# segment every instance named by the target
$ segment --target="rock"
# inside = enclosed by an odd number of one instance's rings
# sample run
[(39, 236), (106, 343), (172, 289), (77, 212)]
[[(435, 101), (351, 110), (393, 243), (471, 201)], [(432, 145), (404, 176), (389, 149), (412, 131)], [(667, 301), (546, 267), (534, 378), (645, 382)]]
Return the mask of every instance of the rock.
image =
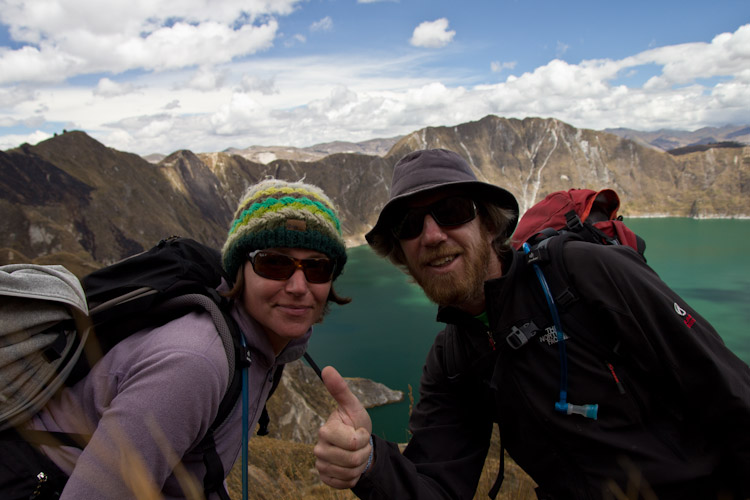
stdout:
[[(269, 437), (303, 443), (314, 443), (317, 439), (317, 431), (336, 407), (335, 400), (329, 395), (322, 382), (311, 368), (301, 361), (296, 361), (286, 366), (277, 390), (267, 404), (270, 419)], [(390, 389), (384, 385), (367, 379), (355, 378), (346, 380), (352, 392), (357, 396), (366, 408), (403, 401), (403, 392)]]

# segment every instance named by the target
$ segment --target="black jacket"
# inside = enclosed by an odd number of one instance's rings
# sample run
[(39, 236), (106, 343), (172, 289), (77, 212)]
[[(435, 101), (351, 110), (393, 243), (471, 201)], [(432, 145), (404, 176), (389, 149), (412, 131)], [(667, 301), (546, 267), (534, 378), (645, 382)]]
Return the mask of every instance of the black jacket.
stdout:
[[(540, 286), (530, 266), (517, 253), (507, 265), (504, 277), (485, 283), (489, 329), (479, 321), (451, 308), (441, 309), (437, 319), (456, 326), (439, 333), (427, 357), (420, 386), (420, 399), (410, 418), (411, 441), (402, 456), (394, 444), (375, 438), (375, 465), (360, 480), (354, 491), (362, 499), (472, 499), (489, 445), (493, 422), (499, 422), (502, 444), (518, 464), (537, 482), (539, 498), (609, 499), (609, 490), (623, 490), (643, 476), (641, 492), (654, 491), (660, 499), (716, 498), (718, 490), (732, 490), (736, 499), (750, 497), (750, 368), (727, 349), (710, 324), (684, 302), (630, 249), (574, 242), (565, 245), (564, 258), (573, 290), (579, 298), (561, 315), (566, 340), (569, 403), (599, 405), (597, 420), (559, 413), (553, 408), (560, 391), (560, 355), (553, 323)], [(505, 339), (514, 329), (530, 322), (539, 328), (528, 343), (514, 350)]]

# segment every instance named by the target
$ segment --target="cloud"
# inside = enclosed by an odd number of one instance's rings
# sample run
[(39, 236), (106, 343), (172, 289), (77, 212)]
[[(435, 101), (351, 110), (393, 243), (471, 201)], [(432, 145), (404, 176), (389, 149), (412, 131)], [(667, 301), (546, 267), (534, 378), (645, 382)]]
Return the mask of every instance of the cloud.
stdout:
[(220, 89), (223, 85), (226, 79), (227, 75), (225, 71), (219, 71), (215, 70), (211, 67), (202, 67), (197, 70), (186, 85), (189, 88), (205, 92)]
[(52, 134), (51, 134), (37, 130), (29, 134), (15, 134), (0, 136), (0, 151), (17, 147), (24, 143), (33, 144), (43, 141), (52, 137)]
[(734, 33), (723, 33), (714, 37), (710, 43), (688, 43), (652, 49), (627, 59), (626, 62), (634, 66), (651, 63), (663, 66), (662, 74), (651, 79), (647, 84), (647, 88), (667, 88), (674, 85), (682, 85), (701, 78), (709, 78), (713, 76), (727, 76), (741, 74), (750, 68), (750, 24), (742, 26)]
[(556, 46), (555, 53), (557, 57), (562, 57), (568, 50), (570, 46), (560, 41), (557, 41)]
[(264, 95), (270, 95), (279, 93), (279, 91), (276, 87), (274, 78), (265, 79), (248, 75), (243, 75), (240, 86), (243, 91), (248, 92), (259, 92)]
[(4, 109), (13, 107), (33, 99), (37, 96), (37, 93), (32, 89), (26, 86), (11, 86), (7, 87), (0, 87), (0, 108)]
[(321, 31), (330, 31), (333, 27), (333, 21), (330, 16), (327, 16), (315, 22), (310, 26), (310, 31), (314, 32)]
[(511, 69), (511, 70), (515, 68), (517, 64), (515, 61), (511, 62), (504, 62), (494, 61), (490, 63), (491, 71), (494, 72), (501, 72), (506, 69)]
[(425, 21), (415, 28), (410, 42), (413, 46), (429, 48), (440, 48), (445, 46), (452, 41), (456, 33), (448, 30), (449, 21), (445, 18), (441, 18), (434, 21)]
[(94, 95), (106, 97), (122, 96), (131, 93), (135, 89), (134, 85), (128, 83), (122, 84), (113, 81), (108, 78), (101, 78), (96, 86), (92, 91)]
[(293, 47), (299, 44), (304, 44), (308, 41), (307, 40), (306, 36), (302, 34), (295, 34), (284, 42), (285, 47)]
[(117, 74), (134, 69), (141, 69), (158, 71), (200, 65), (220, 64), (270, 48), (278, 32), (278, 22), (273, 15), (289, 15), (302, 0), (228, 0), (220, 2), (205, 0), (154, 0), (147, 2), (135, 2), (123, 0), (109, 0), (105, 9), (90, 0), (50, 0), (43, 3), (23, 0), (5, 0), (0, 11), (0, 22), (7, 25), (11, 38), (22, 45), (17, 49), (0, 48), (0, 84), (16, 82), (60, 82), (72, 76), (102, 72)]

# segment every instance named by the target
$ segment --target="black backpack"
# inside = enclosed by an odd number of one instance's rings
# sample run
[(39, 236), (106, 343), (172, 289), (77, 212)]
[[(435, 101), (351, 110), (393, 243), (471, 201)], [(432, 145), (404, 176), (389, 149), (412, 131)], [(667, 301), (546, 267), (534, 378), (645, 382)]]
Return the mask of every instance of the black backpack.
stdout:
[[(213, 319), (227, 355), (230, 384), (220, 404), (216, 418), (195, 450), (203, 452), (207, 472), (204, 481), (205, 494), (215, 491), (223, 498), (229, 499), (223, 484), (225, 474), (214, 445), (213, 434), (232, 411), (242, 391), (242, 369), (250, 364), (249, 352), (241, 344), (241, 332), (229, 313), (231, 302), (216, 291), (223, 277), (231, 285), (221, 266), (219, 252), (191, 239), (172, 237), (163, 240), (149, 250), (93, 272), (81, 280), (89, 310), (88, 316), (79, 312), (72, 319), (55, 323), (40, 334), (58, 339), (47, 344), (42, 354), (62, 377), (64, 385), (71, 386), (84, 377), (93, 365), (116, 344), (131, 334), (148, 326), (160, 326), (193, 310), (206, 310)], [(46, 432), (31, 432), (24, 430), (23, 439), (39, 444), (84, 447), (88, 437), (74, 434)], [(21, 413), (0, 422), (5, 429), (30, 417)], [(34, 404), (34, 412), (52, 396), (49, 392)], [(281, 376), (281, 368), (274, 375), (274, 390)], [(267, 432), (267, 417), (260, 432)]]

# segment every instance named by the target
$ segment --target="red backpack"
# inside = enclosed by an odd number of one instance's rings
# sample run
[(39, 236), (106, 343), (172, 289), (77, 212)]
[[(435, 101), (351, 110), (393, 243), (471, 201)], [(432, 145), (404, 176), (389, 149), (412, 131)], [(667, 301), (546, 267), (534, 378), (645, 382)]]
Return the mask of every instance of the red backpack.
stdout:
[(631, 246), (643, 257), (645, 250), (645, 241), (628, 228), (617, 213), (620, 206), (619, 196), (612, 188), (596, 191), (588, 189), (571, 189), (567, 191), (557, 191), (550, 194), (526, 211), (519, 221), (512, 239), (512, 246), (519, 250), (527, 241), (531, 247), (550, 236), (566, 230), (577, 234), (584, 240), (602, 244)]

